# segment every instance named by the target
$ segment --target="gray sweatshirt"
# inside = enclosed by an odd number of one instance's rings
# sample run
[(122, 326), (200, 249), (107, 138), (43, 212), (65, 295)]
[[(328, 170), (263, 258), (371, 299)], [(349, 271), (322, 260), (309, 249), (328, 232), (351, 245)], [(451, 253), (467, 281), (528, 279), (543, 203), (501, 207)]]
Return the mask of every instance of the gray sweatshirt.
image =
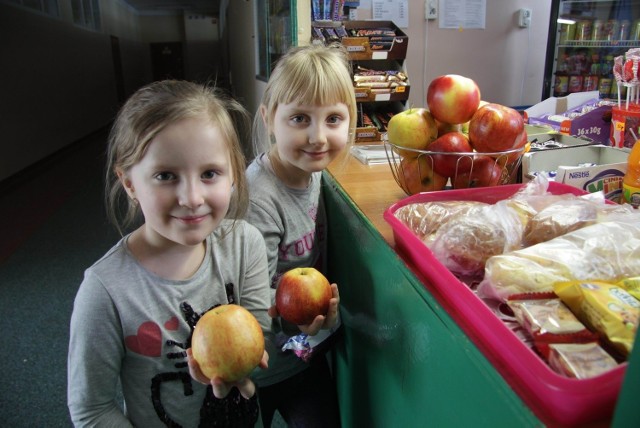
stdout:
[[(165, 426), (158, 414), (185, 427), (197, 427), (200, 422), (200, 411), (204, 404), (206, 387), (190, 378), (185, 351), (189, 347), (195, 319), (215, 305), (228, 303), (228, 288), (236, 303), (243, 306), (255, 315), (265, 332), (269, 332), (271, 323), (267, 310), (270, 303), (268, 271), (263, 239), (259, 231), (244, 221), (237, 221), (232, 232), (222, 236), (223, 229), (228, 231), (232, 221), (226, 221), (206, 239), (206, 257), (195, 274), (187, 280), (169, 280), (156, 276), (137, 263), (127, 248), (125, 237), (87, 270), (76, 297), (71, 321), (68, 363), (68, 405), (75, 426), (125, 427), (130, 426)], [(123, 413), (116, 403), (117, 386), (120, 381), (126, 406)]]
[[(322, 176), (320, 172), (312, 174), (311, 181), (307, 189), (293, 189), (284, 185), (273, 172), (266, 155), (261, 154), (248, 166), (247, 173), (250, 195), (250, 205), (246, 219), (262, 232), (266, 245), (272, 290), (272, 303), (275, 303), (275, 287), (280, 276), (288, 270), (297, 267), (313, 267), (325, 273), (326, 233), (326, 215), (321, 190)], [(257, 374), (256, 380), (259, 386), (267, 386), (281, 381), (305, 369), (308, 365), (290, 351), (283, 353), (280, 349), (288, 338), (299, 333), (297, 327), (274, 321), (273, 330), (276, 335), (275, 350), (270, 351), (269, 368)]]

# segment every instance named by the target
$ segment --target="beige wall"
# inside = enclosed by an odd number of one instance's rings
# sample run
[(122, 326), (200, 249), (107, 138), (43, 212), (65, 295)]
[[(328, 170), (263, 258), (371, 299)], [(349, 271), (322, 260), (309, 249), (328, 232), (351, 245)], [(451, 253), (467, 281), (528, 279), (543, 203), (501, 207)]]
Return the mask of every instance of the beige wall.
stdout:
[[(439, 20), (425, 20), (424, 0), (408, 0), (409, 12), (409, 28), (403, 29), (410, 38), (405, 64), (411, 83), (410, 104), (417, 106), (426, 106), (426, 92), (429, 82), (441, 74), (460, 74), (474, 79), (480, 87), (483, 99), (511, 106), (533, 105), (541, 100), (551, 1), (534, 0), (487, 0), (486, 15), (486, 30), (447, 30), (438, 28)], [(232, 32), (230, 47), (234, 87), (247, 108), (253, 112), (257, 107), (266, 83), (256, 78), (256, 61), (253, 55), (238, 55), (234, 53), (256, 49), (256, 36), (252, 25), (246, 24), (254, 21), (255, 0), (229, 1), (230, 16), (229, 23), (230, 28), (244, 28), (242, 32)], [(310, 3), (298, 0), (298, 43), (303, 44), (310, 39)], [(517, 26), (517, 11), (524, 7), (532, 9), (532, 25), (528, 30)], [(360, 7), (357, 13), (357, 19), (372, 19), (371, 9)]]
[[(541, 100), (551, 1), (534, 0), (487, 0), (486, 13), (486, 29), (451, 30), (438, 28), (440, 19), (425, 21), (424, 0), (409, 0), (409, 27), (404, 30), (409, 38), (406, 66), (411, 85), (410, 103), (416, 106), (426, 105), (426, 92), (429, 82), (441, 74), (460, 74), (474, 79), (479, 85), (483, 99), (511, 106), (533, 105)], [(532, 26), (526, 30), (517, 25), (517, 11), (524, 7), (532, 9)], [(372, 17), (371, 10), (358, 8), (358, 19), (368, 19)]]

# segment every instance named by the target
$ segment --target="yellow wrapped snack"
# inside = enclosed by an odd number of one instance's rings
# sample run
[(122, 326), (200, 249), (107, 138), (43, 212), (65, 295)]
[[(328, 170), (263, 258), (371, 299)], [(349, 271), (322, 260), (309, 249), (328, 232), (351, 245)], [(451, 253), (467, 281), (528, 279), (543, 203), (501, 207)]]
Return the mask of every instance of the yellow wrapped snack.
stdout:
[(638, 277), (633, 277), (624, 279), (618, 282), (617, 284), (626, 290), (630, 294), (637, 299), (640, 300), (640, 276), (636, 276)]
[(572, 281), (553, 284), (554, 291), (558, 296), (572, 311), (579, 319), (594, 330), (604, 335), (611, 344), (625, 356), (631, 352), (640, 318), (640, 302), (618, 285), (602, 281)]

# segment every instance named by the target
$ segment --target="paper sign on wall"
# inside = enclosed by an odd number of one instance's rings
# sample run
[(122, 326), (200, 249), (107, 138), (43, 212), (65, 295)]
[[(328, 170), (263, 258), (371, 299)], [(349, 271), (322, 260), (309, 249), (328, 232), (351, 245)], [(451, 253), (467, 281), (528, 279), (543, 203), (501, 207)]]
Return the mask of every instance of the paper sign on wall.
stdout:
[(394, 22), (399, 28), (408, 28), (408, 0), (372, 0), (372, 14), (374, 20), (385, 20)]
[(444, 29), (485, 29), (486, 15), (486, 0), (439, 0), (440, 17), (439, 20), (439, 28)]

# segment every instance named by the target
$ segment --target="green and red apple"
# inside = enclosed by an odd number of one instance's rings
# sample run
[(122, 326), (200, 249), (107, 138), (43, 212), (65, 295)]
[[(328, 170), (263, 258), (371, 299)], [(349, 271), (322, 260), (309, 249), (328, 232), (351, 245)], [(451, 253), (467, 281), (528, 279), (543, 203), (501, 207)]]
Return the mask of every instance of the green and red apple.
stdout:
[[(424, 108), (410, 108), (392, 116), (387, 125), (387, 138), (390, 143), (404, 148), (416, 150), (426, 150), (430, 143), (434, 141), (438, 135), (438, 130), (436, 122), (430, 112)], [(420, 152), (409, 150), (400, 150), (397, 152), (403, 157), (417, 157)]]
[(449, 178), (436, 173), (433, 169), (432, 158), (428, 155), (422, 155), (417, 158), (403, 158), (400, 162), (398, 167), (397, 176), (400, 187), (407, 193), (411, 195), (421, 192), (435, 191), (444, 189)]
[(256, 318), (244, 307), (234, 304), (226, 304), (214, 308), (205, 313), (198, 321), (193, 332), (191, 345), (193, 357), (198, 364), (203, 374), (210, 379), (218, 377), (227, 382), (234, 382), (248, 376), (259, 364), (263, 356), (265, 346), (263, 332)]
[(296, 325), (305, 325), (309, 324), (319, 315), (326, 315), (330, 304), (330, 300), (333, 296), (332, 290), (329, 282), (325, 276), (316, 269), (311, 267), (293, 268), (284, 273), (280, 279), (276, 292), (276, 308), (281, 317), (285, 320)]
[(478, 108), (481, 100), (481, 96), (479, 88), (475, 81), (467, 77), (455, 74), (449, 74), (437, 77), (431, 81), (428, 87), (426, 100), (429, 110), (435, 119), (442, 122), (450, 124), (462, 124), (469, 121)]
[(521, 114), (513, 108), (495, 103), (488, 103), (478, 109), (471, 119), (469, 126), (469, 138), (472, 145), (477, 152), (500, 152), (521, 147), (527, 142), (526, 135), (523, 139), (523, 132), (526, 132), (524, 126), (524, 120)]

